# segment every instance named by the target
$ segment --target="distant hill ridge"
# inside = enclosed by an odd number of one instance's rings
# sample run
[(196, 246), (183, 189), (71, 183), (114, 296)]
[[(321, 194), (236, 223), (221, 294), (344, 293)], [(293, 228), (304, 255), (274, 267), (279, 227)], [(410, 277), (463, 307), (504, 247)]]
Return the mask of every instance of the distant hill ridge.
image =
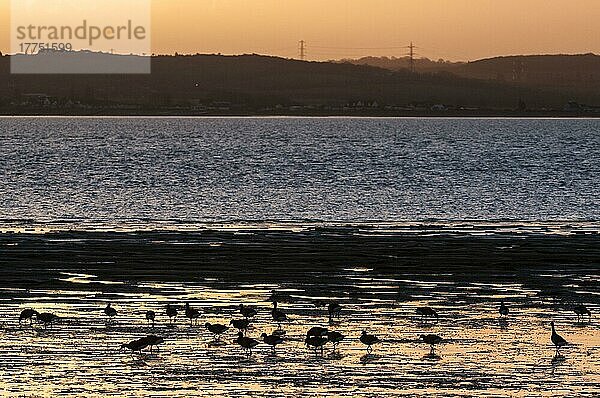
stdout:
[[(152, 56), (152, 73), (148, 75), (10, 75), (10, 56), (0, 56), (0, 106), (19, 104), (34, 93), (46, 95), (62, 101), (121, 106), (155, 107), (198, 106), (217, 102), (248, 109), (283, 106), (342, 106), (355, 103), (368, 104), (375, 106), (404, 106), (408, 104), (443, 104), (454, 107), (515, 108), (522, 100), (530, 107), (561, 109), (570, 99), (587, 104), (600, 104), (600, 91), (596, 88), (600, 80), (600, 57), (593, 55), (569, 56), (529, 56), (501, 57), (467, 63), (427, 62), (432, 68), (413, 74), (404, 69), (395, 70), (379, 65), (355, 62), (307, 62), (269, 56), (253, 55), (226, 56), (198, 55)], [(512, 71), (523, 69), (514, 77)]]

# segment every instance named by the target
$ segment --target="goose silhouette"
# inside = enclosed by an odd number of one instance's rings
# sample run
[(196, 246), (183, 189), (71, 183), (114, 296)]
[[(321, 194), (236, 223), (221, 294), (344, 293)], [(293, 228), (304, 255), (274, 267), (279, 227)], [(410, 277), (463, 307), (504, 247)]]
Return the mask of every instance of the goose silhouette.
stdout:
[(150, 310), (148, 310), (145, 315), (146, 319), (150, 324), (151, 322), (152, 327), (154, 327), (156, 314), (155, 313), (154, 311)]
[(30, 309), (25, 309), (20, 313), (19, 320), (19, 325), (21, 325), (22, 321), (27, 320), (29, 320), (30, 325), (34, 324), (33, 323), (33, 318), (38, 316), (38, 312), (36, 310)]
[(191, 307), (189, 303), (185, 303), (185, 315), (190, 321), (190, 326), (193, 326), (200, 316), (200, 312), (196, 309)]
[(178, 312), (175, 306), (170, 305), (172, 304), (167, 304), (166, 307), (166, 315), (168, 316), (170, 325), (172, 325), (174, 321), (177, 316)]
[(371, 354), (373, 349), (372, 350), (372, 346), (378, 343), (380, 343), (380, 339), (377, 337), (373, 335), (369, 334), (365, 331), (363, 331), (360, 338), (360, 342), (366, 346), (367, 354)]
[(207, 322), (206, 324), (205, 322), (205, 326), (208, 330), (210, 332), (214, 335), (214, 340), (219, 340), (222, 334), (226, 332), (229, 328), (227, 326), (219, 324), (212, 324)]
[(552, 320), (551, 325), (552, 332), (551, 336), (551, 340), (554, 345), (556, 349), (556, 353), (555, 356), (556, 358), (561, 357), (560, 352), (560, 348), (566, 345), (568, 345), (568, 343), (563, 337), (556, 333), (555, 326), (554, 322)]
[(252, 353), (252, 349), (258, 345), (259, 343), (258, 341), (249, 337), (244, 336), (242, 332), (238, 332), (238, 336), (235, 342), (243, 348), (246, 352), (248, 357), (250, 357)]
[(577, 316), (577, 321), (578, 323), (582, 321), (586, 314), (588, 317), (588, 322), (591, 322), (591, 312), (586, 306), (582, 305), (577, 305), (573, 310)]
[(240, 304), (239, 306), (239, 310), (243, 317), (244, 316), (246, 319), (251, 318), (252, 318), (257, 315), (257, 311), (253, 308), (249, 306), (245, 306), (244, 304)]
[(428, 334), (426, 335), (424, 334), (419, 337), (421, 338), (423, 342), (430, 345), (431, 348), (429, 356), (433, 357), (434, 355), (435, 357), (435, 346), (439, 344), (443, 341), (443, 338), (437, 335), (433, 334)]
[(250, 325), (250, 321), (247, 319), (234, 319), (230, 321), (230, 326), (232, 326), (240, 332), (242, 332), (245, 334)]
[(263, 342), (271, 346), (273, 354), (275, 354), (276, 346), (283, 343), (285, 339), (281, 336), (273, 334), (269, 335), (265, 334), (264, 332), (261, 336), (263, 340)]

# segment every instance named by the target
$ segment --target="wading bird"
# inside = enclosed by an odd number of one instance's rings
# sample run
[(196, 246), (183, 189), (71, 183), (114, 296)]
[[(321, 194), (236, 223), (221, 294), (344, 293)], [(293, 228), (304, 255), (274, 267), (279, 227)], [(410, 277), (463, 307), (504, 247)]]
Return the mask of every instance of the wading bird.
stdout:
[(506, 304), (502, 301), (499, 308), (499, 314), (503, 317), (507, 317), (509, 313), (509, 308), (505, 305)]
[(281, 323), (286, 322), (288, 319), (286, 314), (282, 311), (277, 308), (278, 303), (276, 302), (278, 301), (274, 301), (273, 304), (273, 308), (271, 312), (272, 316), (274, 322), (278, 324), (278, 328), (281, 329)]
[(144, 339), (147, 344), (147, 345), (150, 349), (150, 354), (154, 353), (153, 352), (153, 347), (157, 346), (156, 347), (158, 352), (159, 348), (159, 345), (164, 343), (164, 338), (154, 335), (150, 335), (142, 339), (143, 341)]
[(21, 312), (19, 318), (19, 325), (21, 325), (22, 321), (25, 320), (29, 320), (30, 325), (34, 324), (33, 323), (33, 316), (37, 317), (38, 316), (38, 312), (32, 309), (26, 309), (22, 311)]
[(117, 314), (117, 312), (113, 307), (112, 308), (110, 303), (108, 303), (106, 307), (104, 309), (104, 313), (111, 321)]
[(555, 329), (555, 325), (553, 321), (552, 320), (551, 325), (552, 330), (551, 339), (552, 343), (555, 345), (556, 349), (556, 353), (555, 357), (560, 357), (560, 348), (568, 344), (568, 342), (562, 337), (556, 333)]
[(431, 348), (429, 356), (431, 357), (435, 356), (435, 345), (441, 344), (440, 343), (444, 340), (440, 336), (432, 334), (428, 334), (426, 335), (424, 334), (419, 336), (421, 338), (423, 342), (430, 345)]
[(232, 326), (240, 332), (241, 332), (245, 333), (249, 327), (250, 323), (251, 322), (247, 319), (234, 319), (230, 321), (230, 325)]
[(284, 338), (281, 336), (273, 334), (269, 335), (265, 334), (264, 332), (261, 336), (263, 340), (263, 342), (271, 346), (273, 354), (275, 354), (276, 345), (284, 343)]
[(193, 326), (195, 321), (200, 317), (200, 313), (197, 309), (193, 308), (188, 304), (190, 303), (186, 303), (185, 306), (185, 315), (190, 321), (190, 326)]
[(365, 345), (367, 350), (367, 354), (371, 354), (372, 352), (372, 345), (376, 344), (380, 342), (379, 338), (373, 335), (367, 334), (367, 332), (363, 331), (360, 338), (360, 342)]
[(588, 317), (588, 322), (591, 322), (591, 312), (586, 306), (582, 305), (577, 305), (579, 306), (574, 307), (573, 311), (576, 313), (577, 317), (577, 321), (578, 323), (582, 321), (583, 321), (584, 316), (587, 315)]
[(239, 306), (239, 310), (240, 312), (246, 319), (251, 318), (252, 318), (257, 315), (257, 311), (253, 308), (249, 306), (245, 306), (244, 304), (240, 304)]
[(212, 324), (207, 322), (206, 324), (205, 322), (205, 327), (214, 335), (214, 339), (219, 341), (221, 334), (225, 333), (228, 329), (228, 327), (224, 325), (218, 324)]
[(436, 319), (439, 317), (436, 311), (429, 307), (420, 307), (416, 309), (416, 314), (420, 315), (424, 318), (431, 317), (435, 317)]
[(333, 345), (333, 349), (334, 353), (337, 349), (337, 346), (340, 342), (344, 340), (345, 336), (341, 333), (336, 331), (329, 331), (331, 332), (327, 332), (327, 338)]
[(134, 340), (120, 346), (120, 351), (124, 349), (129, 349), (132, 353), (133, 354), (137, 353), (141, 355), (143, 349), (148, 347), (150, 342), (147, 338), (139, 338), (141, 339)]
[(311, 337), (317, 337), (321, 336), (322, 337), (327, 335), (329, 329), (318, 326), (315, 326), (308, 330), (306, 337), (308, 338)]
[(341, 315), (342, 307), (338, 302), (331, 302), (328, 306), (329, 322), (332, 323), (334, 318), (335, 318), (339, 319)]
[(258, 341), (249, 337), (244, 336), (242, 332), (240, 332), (239, 331), (237, 339), (234, 341), (239, 345), (247, 352), (247, 356), (250, 357), (252, 353), (252, 349), (258, 345), (259, 343)]
[(50, 326), (52, 325), (52, 323), (58, 320), (58, 316), (55, 315), (50, 313), (41, 313), (37, 315), (37, 321), (43, 324), (45, 329)]
[(167, 304), (166, 309), (166, 314), (169, 318), (169, 323), (172, 325), (178, 313), (176, 307), (171, 305), (172, 304)]
[(155, 312), (151, 310), (148, 310), (145, 316), (148, 322), (152, 324), (152, 327), (154, 327), (155, 320), (155, 316), (156, 316)]
[(320, 349), (322, 357), (324, 354), (324, 346), (328, 341), (327, 337), (321, 336), (311, 336), (313, 337), (308, 337), (305, 339), (305, 343), (307, 347), (311, 347), (314, 349), (315, 355), (318, 355), (317, 350)]

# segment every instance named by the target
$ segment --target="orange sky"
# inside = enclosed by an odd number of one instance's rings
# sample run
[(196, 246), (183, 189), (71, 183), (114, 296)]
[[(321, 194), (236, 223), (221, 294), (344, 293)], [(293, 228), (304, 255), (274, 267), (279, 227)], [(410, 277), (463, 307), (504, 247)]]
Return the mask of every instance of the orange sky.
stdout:
[[(155, 53), (189, 52), (214, 53), (269, 53), (289, 57), (296, 56), (299, 39), (307, 40), (308, 59), (323, 59), (377, 55), (403, 56), (407, 50), (400, 48), (413, 40), (419, 48), (417, 54), (435, 59), (469, 60), (496, 55), (540, 53), (565, 53), (600, 52), (600, 0), (152, 0), (153, 7), (152, 46)], [(8, 51), (9, 0), (0, 0), (0, 50)]]

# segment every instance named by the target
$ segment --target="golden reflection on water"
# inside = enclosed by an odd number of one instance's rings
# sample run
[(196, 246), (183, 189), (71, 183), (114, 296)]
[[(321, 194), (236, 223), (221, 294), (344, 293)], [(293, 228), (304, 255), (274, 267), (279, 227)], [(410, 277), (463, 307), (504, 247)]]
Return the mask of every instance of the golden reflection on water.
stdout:
[[(390, 291), (401, 278), (369, 278), (363, 270), (349, 270), (348, 280), (358, 287), (378, 293), (371, 299), (339, 299), (344, 307), (341, 322), (329, 327), (348, 336), (339, 346), (340, 356), (333, 356), (329, 346), (324, 358), (317, 357), (303, 345), (305, 333), (312, 326), (328, 324), (327, 311), (315, 307), (312, 302), (316, 297), (307, 295), (302, 288), (266, 284), (246, 285), (237, 290), (182, 283), (142, 284), (109, 294), (87, 289), (91, 275), (71, 275), (73, 284), (82, 286), (82, 290), (32, 290), (24, 301), (6, 299), (0, 309), (0, 391), (3, 396), (39, 395), (44, 396), (194, 396), (216, 395), (247, 396), (258, 394), (269, 396), (327, 395), (338, 396), (469, 396), (488, 397), (597, 396), (600, 391), (600, 326), (594, 317), (590, 323), (578, 324), (574, 313), (553, 310), (552, 302), (517, 284), (471, 284), (451, 287), (440, 293), (404, 302), (396, 301)], [(285, 325), (286, 341), (273, 356), (268, 346), (261, 344), (250, 359), (232, 342), (236, 335), (231, 328), (223, 338), (224, 345), (211, 344), (212, 336), (203, 326), (205, 322), (228, 324), (233, 317), (240, 318), (237, 307), (240, 302), (256, 305), (260, 311), (248, 335), (258, 339), (262, 332), (270, 333), (278, 327), (271, 322), (269, 297), (274, 289), (291, 297), (292, 301), (279, 304), (292, 320)], [(140, 358), (117, 350), (121, 344), (151, 333), (164, 336), (166, 341), (157, 354)], [(61, 321), (46, 331), (39, 327), (18, 326), (19, 311), (27, 307), (57, 313)], [(189, 302), (203, 313), (198, 326), (190, 327), (181, 308), (175, 327), (169, 327), (164, 311), (167, 302), (181, 304)], [(550, 342), (550, 320), (556, 321), (558, 332), (572, 344), (564, 349), (565, 361), (553, 362), (554, 348)], [(419, 341), (419, 334), (437, 333), (446, 340), (436, 351), (440, 359), (427, 358), (429, 347)], [(369, 357), (358, 339), (363, 329), (383, 339)], [(440, 320), (423, 322), (414, 312), (417, 306), (430, 305), (440, 312)], [(120, 312), (114, 324), (107, 324), (101, 312), (108, 300)], [(498, 300), (505, 300), (512, 308), (507, 322), (499, 320), (497, 308)], [(156, 311), (158, 323), (153, 330), (143, 315), (149, 309)], [(437, 282), (412, 280), (428, 288), (437, 286)], [(487, 290), (487, 295), (478, 294), (481, 287)], [(599, 307), (589, 307), (597, 315)]]

